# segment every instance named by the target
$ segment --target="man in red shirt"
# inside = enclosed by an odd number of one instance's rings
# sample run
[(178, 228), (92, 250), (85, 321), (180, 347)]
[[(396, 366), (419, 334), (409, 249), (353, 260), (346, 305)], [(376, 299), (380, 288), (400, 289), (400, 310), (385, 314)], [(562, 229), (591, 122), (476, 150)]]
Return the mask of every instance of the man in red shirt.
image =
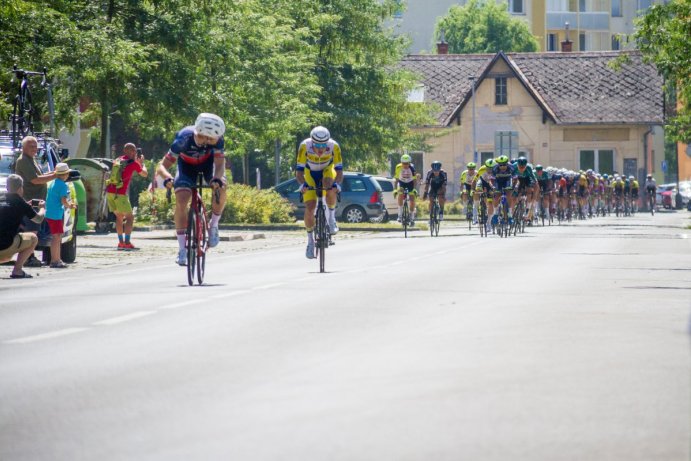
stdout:
[(128, 188), (133, 175), (135, 172), (144, 178), (148, 176), (147, 170), (143, 163), (144, 157), (138, 153), (135, 145), (131, 143), (127, 143), (124, 147), (124, 154), (114, 160), (113, 166), (106, 190), (109, 210), (115, 214), (116, 220), (116, 229), (118, 236), (118, 250), (131, 250), (135, 248), (130, 241), (134, 218), (131, 205), (128, 194)]

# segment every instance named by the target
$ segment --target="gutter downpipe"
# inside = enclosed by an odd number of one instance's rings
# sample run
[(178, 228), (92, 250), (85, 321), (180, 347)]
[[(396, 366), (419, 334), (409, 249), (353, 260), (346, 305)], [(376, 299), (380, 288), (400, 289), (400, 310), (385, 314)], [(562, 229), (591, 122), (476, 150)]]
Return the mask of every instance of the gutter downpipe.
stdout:
[[(643, 135), (644, 159), (644, 170), (646, 175), (650, 173), (651, 174), (648, 168), (648, 160), (649, 156), (648, 145), (648, 136), (654, 132), (654, 128), (651, 124), (648, 129)], [(648, 205), (646, 200), (646, 209)]]

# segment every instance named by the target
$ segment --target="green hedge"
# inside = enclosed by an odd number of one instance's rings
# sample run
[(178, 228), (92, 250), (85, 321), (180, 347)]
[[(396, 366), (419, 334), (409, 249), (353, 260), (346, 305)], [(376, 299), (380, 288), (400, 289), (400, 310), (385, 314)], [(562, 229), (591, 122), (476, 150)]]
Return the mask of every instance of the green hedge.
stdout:
[[(227, 200), (221, 222), (228, 223), (246, 223), (261, 224), (294, 222), (291, 204), (277, 193), (270, 190), (261, 190), (241, 184), (230, 184), (227, 190)], [(150, 191), (142, 191), (139, 196), (139, 205), (137, 209), (137, 219), (155, 224), (172, 223), (175, 209), (175, 194), (173, 194), (169, 204), (166, 198), (166, 191), (162, 189), (157, 189), (153, 198)], [(206, 188), (203, 192), (203, 198), (208, 207), (211, 202), (211, 191)]]
[[(444, 211), (446, 215), (456, 214), (460, 214), (464, 213), (464, 209), (465, 203), (462, 199), (458, 199), (452, 202), (447, 200), (445, 204)], [(423, 213), (426, 215), (429, 214), (429, 200), (422, 200), (422, 196), (419, 196), (416, 202), (417, 217), (423, 216), (420, 214)]]

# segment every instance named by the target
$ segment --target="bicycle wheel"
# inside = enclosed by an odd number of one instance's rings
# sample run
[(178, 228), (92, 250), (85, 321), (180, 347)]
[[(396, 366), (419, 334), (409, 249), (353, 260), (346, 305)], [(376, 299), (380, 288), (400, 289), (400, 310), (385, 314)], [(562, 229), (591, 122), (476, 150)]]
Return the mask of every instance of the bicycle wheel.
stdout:
[(472, 228), (473, 208), (473, 200), (469, 199), (467, 203), (466, 210), (466, 219), (468, 222), (468, 227), (470, 231)]
[(198, 228), (197, 217), (193, 206), (190, 206), (188, 213), (188, 223), (186, 233), (186, 246), (187, 268), (187, 275), (188, 283), (190, 286), (194, 285), (196, 263), (197, 261), (196, 255), (197, 241), (198, 241), (197, 234)]
[(439, 202), (435, 202), (435, 211), (434, 228), (435, 236), (437, 236), (438, 238), (440, 227), (440, 221), (439, 217), (440, 213), (440, 207), (438, 203)]
[(480, 233), (481, 237), (487, 237), (487, 227), (486, 229), (487, 221), (487, 213), (486, 204), (483, 198), (481, 196), (479, 207), (479, 223), (478, 227), (480, 228)]
[(318, 236), (317, 249), (319, 258), (320, 273), (325, 273), (325, 259), (326, 251), (325, 251), (328, 246), (329, 238), (323, 202), (319, 204), (317, 219), (318, 223)]
[(436, 204), (433, 202), (432, 206), (430, 207), (429, 226), (431, 237), (434, 237), (435, 222), (437, 217), (437, 211)]
[(200, 285), (203, 284), (205, 272), (205, 264), (206, 252), (208, 244), (208, 226), (206, 217), (200, 207), (197, 211), (197, 237), (196, 260), (197, 264), (196, 268), (197, 276), (197, 280)]
[(404, 237), (407, 238), (407, 233), (409, 218), (409, 214), (408, 201), (404, 200), (403, 208), (402, 213), (402, 221), (404, 232)]

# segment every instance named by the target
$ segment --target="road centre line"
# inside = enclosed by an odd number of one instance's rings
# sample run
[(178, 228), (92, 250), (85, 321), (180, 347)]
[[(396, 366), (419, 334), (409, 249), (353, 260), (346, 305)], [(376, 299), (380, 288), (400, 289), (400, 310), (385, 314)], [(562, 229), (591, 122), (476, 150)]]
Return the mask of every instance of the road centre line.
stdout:
[(88, 330), (90, 328), (69, 328), (67, 329), (59, 330), (47, 333), (19, 338), (11, 340), (4, 341), (3, 344), (25, 344), (39, 341), (46, 340), (69, 335), (77, 333)]
[(158, 311), (139, 311), (133, 313), (100, 321), (92, 323), (92, 325), (112, 325), (121, 323), (151, 315), (158, 313)]

